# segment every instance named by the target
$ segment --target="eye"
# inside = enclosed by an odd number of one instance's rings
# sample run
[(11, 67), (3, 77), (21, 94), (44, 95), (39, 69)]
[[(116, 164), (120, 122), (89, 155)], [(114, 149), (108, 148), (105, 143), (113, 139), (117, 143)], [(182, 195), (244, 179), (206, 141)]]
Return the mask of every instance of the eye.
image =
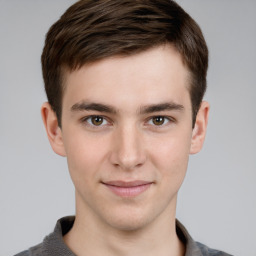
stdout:
[(158, 117), (153, 117), (152, 120), (153, 124), (156, 125), (163, 125), (165, 123), (165, 119), (167, 119), (161, 116), (156, 116)]
[(89, 125), (94, 126), (100, 126), (108, 124), (107, 120), (104, 117), (100, 116), (91, 116), (84, 119), (84, 121), (86, 121)]
[(168, 118), (164, 116), (154, 116), (156, 117), (152, 117), (149, 121), (148, 123), (155, 126), (162, 126), (166, 124), (171, 121), (170, 118)]

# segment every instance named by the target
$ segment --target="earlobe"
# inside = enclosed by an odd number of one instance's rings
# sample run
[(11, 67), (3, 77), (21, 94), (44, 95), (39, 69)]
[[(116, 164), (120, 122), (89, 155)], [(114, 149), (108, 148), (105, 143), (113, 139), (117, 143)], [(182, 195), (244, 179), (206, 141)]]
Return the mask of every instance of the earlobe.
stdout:
[(65, 150), (63, 142), (62, 133), (61, 129), (58, 125), (58, 123), (57, 118), (55, 113), (48, 102), (47, 102), (42, 105), (41, 109), (41, 113), (44, 124), (47, 134), (49, 141), (54, 152), (62, 156), (66, 156)]
[(210, 107), (208, 102), (204, 101), (203, 101), (197, 114), (195, 125), (193, 129), (192, 136), (190, 151), (190, 154), (195, 154), (199, 152), (202, 148), (206, 134), (208, 119), (209, 109)]

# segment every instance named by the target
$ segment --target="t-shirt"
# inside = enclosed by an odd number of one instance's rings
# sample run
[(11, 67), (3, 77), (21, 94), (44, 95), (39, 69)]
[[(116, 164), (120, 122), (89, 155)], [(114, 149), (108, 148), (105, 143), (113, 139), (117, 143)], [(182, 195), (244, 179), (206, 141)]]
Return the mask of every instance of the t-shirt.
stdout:
[[(75, 218), (74, 216), (70, 216), (59, 219), (57, 222), (53, 232), (44, 238), (43, 242), (27, 250), (15, 255), (16, 256), (76, 256), (67, 246), (64, 242), (63, 237), (72, 227), (74, 222)], [(185, 228), (177, 219), (176, 221), (176, 231), (179, 238), (184, 244), (186, 248), (185, 256), (231, 256), (231, 255), (221, 251), (212, 249), (198, 242), (194, 241)]]

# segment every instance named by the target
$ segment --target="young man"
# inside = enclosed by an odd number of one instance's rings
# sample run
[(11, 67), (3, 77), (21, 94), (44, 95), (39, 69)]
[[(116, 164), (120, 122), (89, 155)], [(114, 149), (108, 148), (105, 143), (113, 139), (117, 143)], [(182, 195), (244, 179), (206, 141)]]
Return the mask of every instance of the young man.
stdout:
[(75, 187), (76, 205), (76, 216), (63, 218), (57, 222), (54, 232), (47, 236), (42, 243), (17, 255), (77, 255), (81, 256), (122, 255), (156, 255), (185, 256), (228, 255), (226, 253), (211, 249), (193, 240), (183, 226), (175, 218), (177, 194), (186, 173), (189, 155), (199, 152), (202, 147), (206, 131), (209, 108), (209, 103), (202, 101), (206, 86), (206, 78), (208, 62), (208, 50), (200, 29), (193, 19), (180, 7), (174, 2), (169, 0), (98, 0), (82, 0), (70, 7), (48, 32), (42, 56), (42, 67), (48, 102), (42, 105), (42, 116), (51, 146), (56, 153), (67, 158), (70, 174)]

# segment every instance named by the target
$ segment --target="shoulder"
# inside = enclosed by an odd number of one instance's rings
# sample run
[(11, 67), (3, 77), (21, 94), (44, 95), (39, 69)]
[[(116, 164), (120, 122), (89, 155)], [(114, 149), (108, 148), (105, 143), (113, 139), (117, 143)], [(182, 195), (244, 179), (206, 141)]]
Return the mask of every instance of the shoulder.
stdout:
[(185, 227), (177, 220), (176, 221), (176, 231), (179, 238), (185, 245), (186, 247), (186, 252), (185, 256), (233, 256), (231, 255), (226, 253), (222, 251), (210, 248), (207, 246), (201, 243), (194, 240), (190, 235)]
[(42, 248), (42, 243), (41, 243), (37, 245), (32, 247), (29, 249), (21, 252), (13, 256), (40, 256), (38, 255), (42, 256), (45, 255)]
[(69, 231), (73, 225), (75, 217), (73, 216), (68, 216), (58, 220), (55, 227), (53, 232), (48, 235), (44, 238), (43, 242), (26, 250), (19, 253), (13, 256), (54, 256), (58, 255), (75, 256), (69, 249), (66, 245), (63, 240), (63, 235)]
[(225, 253), (225, 252), (210, 248), (203, 244), (198, 242), (195, 242), (197, 246), (200, 250), (202, 254), (202, 256), (232, 256), (232, 255)]

